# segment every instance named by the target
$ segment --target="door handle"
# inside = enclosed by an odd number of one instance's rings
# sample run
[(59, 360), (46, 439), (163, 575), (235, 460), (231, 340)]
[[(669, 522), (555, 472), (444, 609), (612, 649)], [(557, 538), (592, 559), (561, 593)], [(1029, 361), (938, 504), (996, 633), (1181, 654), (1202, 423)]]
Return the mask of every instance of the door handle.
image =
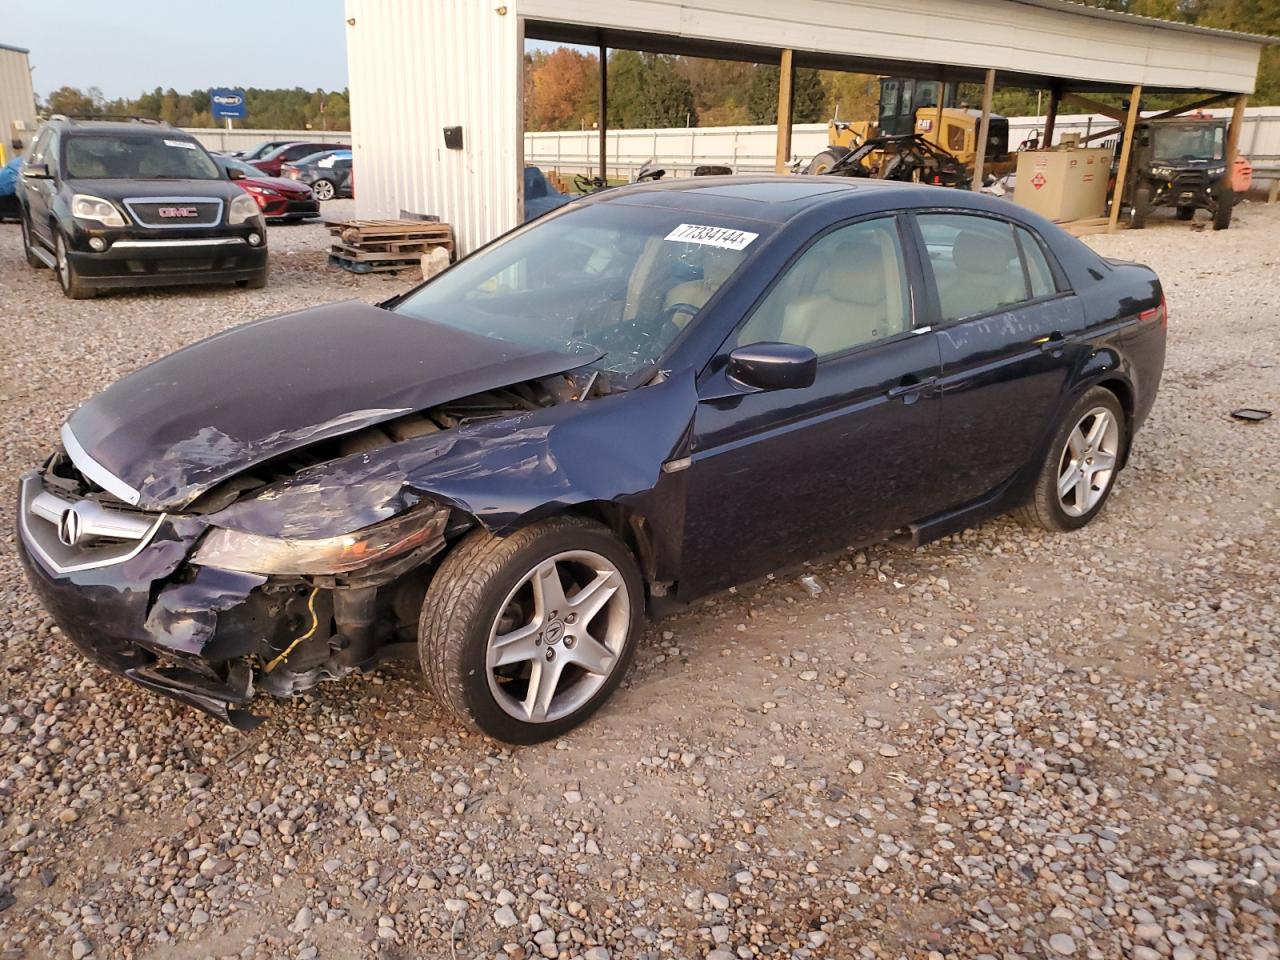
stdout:
[(1054, 331), (1041, 341), (1039, 345), (1040, 351), (1045, 353), (1054, 352), (1059, 352), (1075, 338), (1064, 336), (1060, 331)]
[(908, 398), (906, 402), (911, 402), (923, 391), (937, 382), (938, 376), (931, 376), (923, 378), (918, 378), (913, 375), (906, 375), (896, 386), (889, 388), (886, 392), (886, 396), (892, 400), (901, 397)]

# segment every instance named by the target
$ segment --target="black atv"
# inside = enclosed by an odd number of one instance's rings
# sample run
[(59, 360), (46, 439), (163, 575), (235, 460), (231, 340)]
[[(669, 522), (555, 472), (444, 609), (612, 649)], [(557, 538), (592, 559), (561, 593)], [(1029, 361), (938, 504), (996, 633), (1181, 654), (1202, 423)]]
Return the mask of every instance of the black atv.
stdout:
[(1179, 117), (1168, 119), (1141, 121), (1135, 130), (1133, 151), (1125, 194), (1130, 197), (1129, 226), (1135, 229), (1143, 228), (1152, 209), (1163, 206), (1174, 206), (1179, 220), (1191, 221), (1197, 209), (1203, 208), (1211, 212), (1214, 230), (1228, 229), (1235, 197), (1227, 179), (1226, 160), (1227, 122), (1223, 120)]

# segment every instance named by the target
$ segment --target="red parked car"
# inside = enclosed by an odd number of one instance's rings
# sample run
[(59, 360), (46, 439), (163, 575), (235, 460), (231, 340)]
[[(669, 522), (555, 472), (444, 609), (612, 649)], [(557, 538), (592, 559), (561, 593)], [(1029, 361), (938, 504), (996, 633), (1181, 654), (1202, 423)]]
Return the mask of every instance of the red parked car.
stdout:
[(281, 175), (281, 168), (284, 163), (294, 161), (318, 152), (348, 148), (347, 144), (317, 142), (294, 142), (280, 146), (258, 158), (249, 162), (267, 176), (277, 177)]
[(235, 181), (255, 199), (265, 219), (272, 221), (287, 221), (300, 220), (318, 216), (320, 212), (319, 202), (308, 185), (287, 179), (266, 176), (250, 164), (234, 158), (214, 155), (214, 160), (223, 171), (235, 170), (244, 176)]

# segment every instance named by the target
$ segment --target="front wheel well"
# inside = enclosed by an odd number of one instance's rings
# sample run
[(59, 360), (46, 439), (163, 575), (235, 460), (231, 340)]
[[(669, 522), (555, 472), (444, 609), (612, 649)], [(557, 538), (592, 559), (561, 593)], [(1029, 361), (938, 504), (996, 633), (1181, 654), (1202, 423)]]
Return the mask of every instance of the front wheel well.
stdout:
[(594, 520), (606, 526), (616, 534), (634, 555), (646, 583), (653, 584), (657, 577), (657, 554), (652, 529), (642, 514), (611, 501), (588, 501), (572, 506), (566, 513)]

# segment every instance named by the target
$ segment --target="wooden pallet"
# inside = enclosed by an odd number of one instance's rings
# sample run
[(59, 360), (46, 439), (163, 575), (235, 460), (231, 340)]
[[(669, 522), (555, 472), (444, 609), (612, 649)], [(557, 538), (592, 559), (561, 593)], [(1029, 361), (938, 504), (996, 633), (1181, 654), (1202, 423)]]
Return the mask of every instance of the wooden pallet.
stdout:
[(328, 265), (340, 267), (350, 272), (361, 274), (381, 272), (398, 272), (402, 270), (420, 269), (421, 265), (420, 258), (415, 257), (411, 259), (356, 260), (349, 257), (334, 253), (330, 253), (328, 257)]

